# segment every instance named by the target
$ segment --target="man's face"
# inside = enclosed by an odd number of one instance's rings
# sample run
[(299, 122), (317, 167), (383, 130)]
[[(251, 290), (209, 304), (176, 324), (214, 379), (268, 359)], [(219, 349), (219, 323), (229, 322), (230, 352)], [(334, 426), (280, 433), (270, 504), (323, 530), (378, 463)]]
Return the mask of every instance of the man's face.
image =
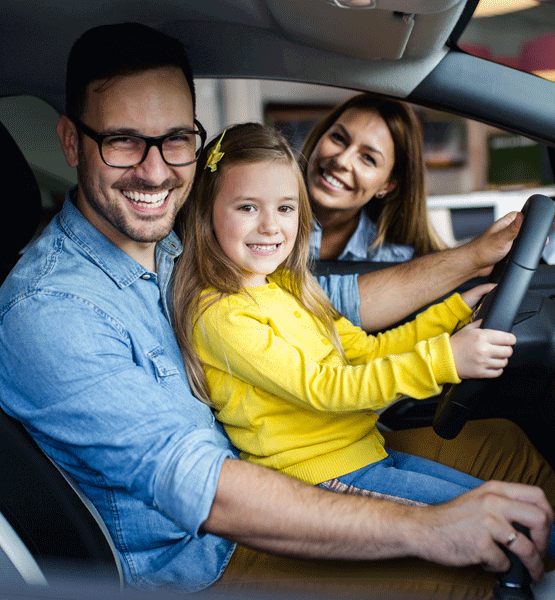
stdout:
[[(179, 167), (166, 165), (157, 147), (151, 147), (147, 156), (140, 165), (125, 169), (107, 166), (102, 160), (97, 143), (83, 134), (79, 143), (77, 164), (79, 185), (77, 205), (87, 219), (120, 248), (132, 255), (153, 247), (154, 243), (166, 237), (172, 229), (176, 215), (188, 196), (194, 175), (195, 164)], [(183, 73), (177, 68), (167, 67), (115, 78), (100, 88), (101, 82), (90, 82), (82, 122), (99, 133), (119, 133), (149, 136), (159, 136), (185, 129), (194, 130), (191, 93)]]

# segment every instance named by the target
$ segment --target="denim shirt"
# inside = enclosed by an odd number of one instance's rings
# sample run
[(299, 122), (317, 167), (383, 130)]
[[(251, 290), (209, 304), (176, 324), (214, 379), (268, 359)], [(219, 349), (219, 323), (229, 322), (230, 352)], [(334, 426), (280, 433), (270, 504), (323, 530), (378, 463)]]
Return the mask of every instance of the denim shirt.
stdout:
[[(207, 587), (221, 576), (234, 549), (233, 543), (200, 530), (210, 511), (223, 460), (238, 456), (208, 407), (193, 397), (169, 318), (168, 293), (174, 260), (182, 250), (174, 233), (156, 245), (157, 274), (148, 271), (114, 245), (83, 217), (68, 197), (60, 214), (49, 224), (39, 239), (27, 250), (0, 290), (0, 402), (5, 411), (23, 422), (43, 449), (73, 476), (101, 514), (119, 552), (127, 584), (149, 589), (169, 585), (188, 593)], [(353, 298), (357, 280), (347, 278), (326, 283), (337, 303), (347, 302), (346, 310), (358, 310), (358, 296)]]
[[(377, 234), (377, 229), (375, 224), (369, 217), (365, 210), (361, 210), (357, 227), (344, 248), (337, 260), (356, 261), (391, 262), (404, 262), (414, 257), (414, 249), (408, 245), (384, 243), (374, 248), (372, 246)], [(310, 237), (310, 254), (313, 259), (319, 259), (322, 236), (322, 228), (315, 222)]]

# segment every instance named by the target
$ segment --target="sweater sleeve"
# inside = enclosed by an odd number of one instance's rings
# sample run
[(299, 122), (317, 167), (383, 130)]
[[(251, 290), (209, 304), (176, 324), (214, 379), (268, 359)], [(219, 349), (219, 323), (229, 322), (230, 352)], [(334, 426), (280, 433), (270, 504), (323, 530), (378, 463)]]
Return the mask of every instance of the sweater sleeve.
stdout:
[[(228, 402), (230, 396), (250, 393), (247, 387), (252, 386), (285, 400), (321, 411), (340, 412), (382, 408), (404, 394), (418, 399), (438, 394), (444, 382), (459, 383), (447, 333), (420, 340), (405, 351), (375, 357), (364, 364), (346, 365), (337, 360), (333, 361), (315, 359), (308, 342), (296, 343), (280, 332), (271, 318), (263, 314), (253, 304), (238, 305), (230, 297), (213, 305), (205, 311), (195, 330), (196, 348), (206, 366), (216, 408)], [(316, 343), (333, 350), (333, 344), (321, 335)], [(221, 374), (211, 378), (210, 369), (214, 369)], [(384, 344), (382, 355), (387, 351)]]
[(435, 304), (417, 315), (415, 319), (400, 326), (376, 335), (369, 335), (361, 329), (351, 324), (347, 319), (341, 318), (336, 321), (336, 327), (348, 360), (352, 364), (362, 364), (380, 357), (408, 352), (419, 342), (446, 333), (451, 334), (461, 322), (467, 321), (473, 312), (464, 302), (458, 292), (439, 304)]

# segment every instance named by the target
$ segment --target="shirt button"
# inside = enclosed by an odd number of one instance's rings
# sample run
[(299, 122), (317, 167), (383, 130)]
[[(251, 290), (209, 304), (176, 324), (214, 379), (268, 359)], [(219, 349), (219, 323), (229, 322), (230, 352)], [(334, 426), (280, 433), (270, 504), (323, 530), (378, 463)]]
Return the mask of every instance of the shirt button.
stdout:
[(301, 313), (299, 311), (295, 311), (294, 314), (295, 317), (297, 318), (301, 318)]
[(278, 285), (274, 283), (270, 283), (268, 286), (269, 289), (277, 289)]
[(145, 274), (141, 275), (141, 278), (145, 280), (150, 280), (151, 277), (149, 273), (144, 273)]
[(324, 338), (322, 338), (322, 342), (324, 345), (328, 345), (330, 343), (328, 339)]

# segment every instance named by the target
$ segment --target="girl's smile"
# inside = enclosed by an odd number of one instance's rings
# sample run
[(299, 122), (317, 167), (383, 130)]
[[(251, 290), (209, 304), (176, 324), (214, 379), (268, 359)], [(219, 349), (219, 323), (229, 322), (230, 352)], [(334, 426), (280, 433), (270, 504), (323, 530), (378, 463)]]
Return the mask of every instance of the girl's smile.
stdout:
[(274, 253), (280, 248), (281, 244), (264, 245), (260, 244), (247, 244), (250, 250), (258, 254), (265, 255), (269, 255)]

